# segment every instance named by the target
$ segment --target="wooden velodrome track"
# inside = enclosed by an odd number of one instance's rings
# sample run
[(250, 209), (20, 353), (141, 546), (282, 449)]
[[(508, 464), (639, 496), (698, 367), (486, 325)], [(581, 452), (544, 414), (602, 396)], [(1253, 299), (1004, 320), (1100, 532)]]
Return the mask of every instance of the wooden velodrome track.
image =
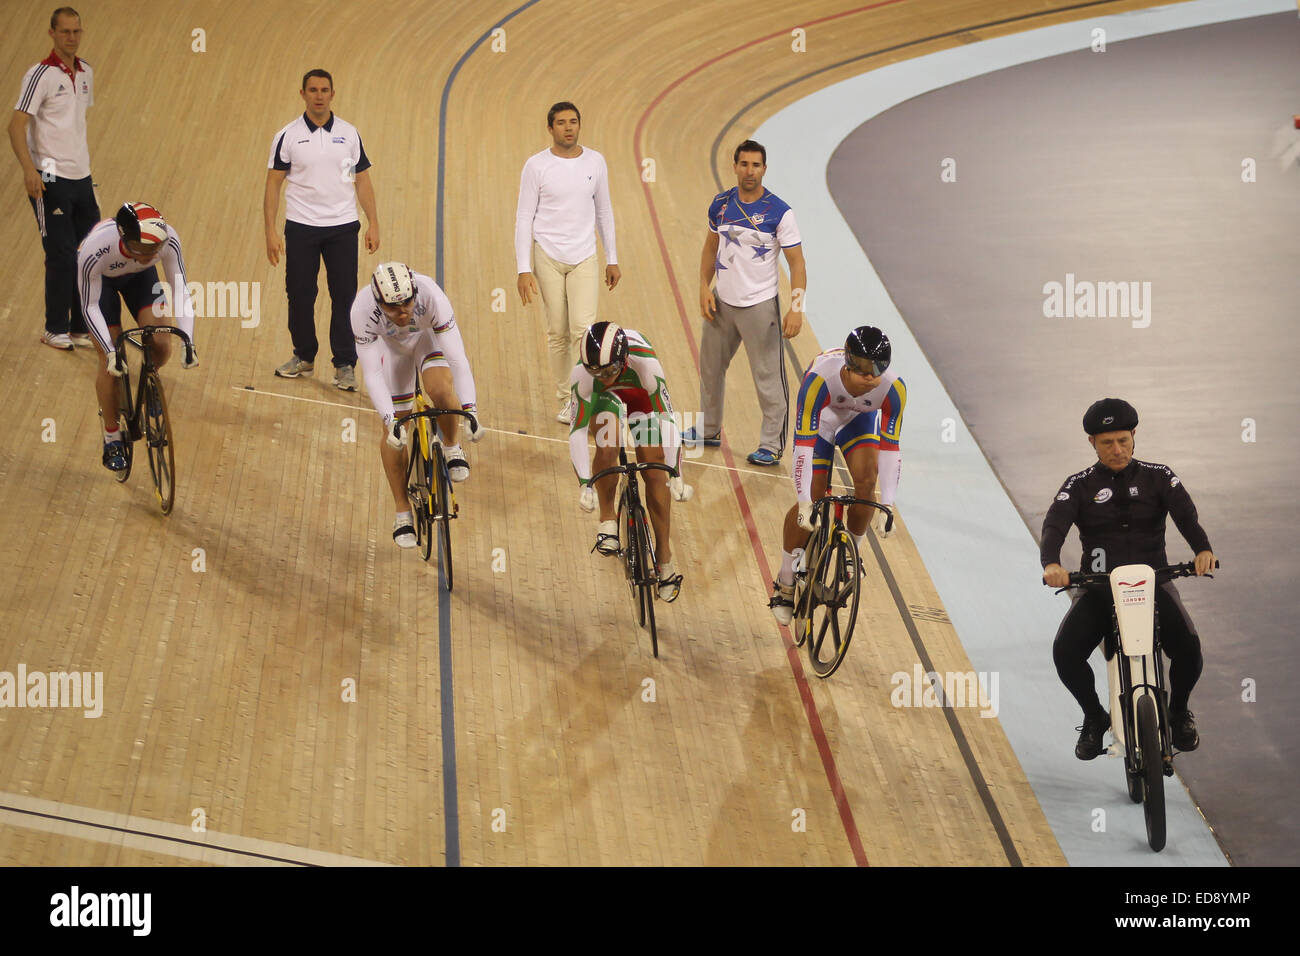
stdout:
[[(653, 660), (613, 562), (589, 556), (594, 521), (576, 508), (576, 487), (549, 396), (540, 313), (515, 296), (512, 224), (521, 162), (546, 145), (545, 108), (568, 97), (584, 109), (583, 141), (608, 157), (624, 283), (601, 297), (602, 316), (644, 331), (656, 345), (681, 408), (697, 408), (695, 277), (715, 166), (729, 185), (730, 149), (768, 114), (863, 67), (832, 68), (867, 48), (892, 49), (876, 65), (984, 37), (1086, 16), (1088, 6), (1045, 15), (1039, 0), (871, 4), (581, 2), (154, 3), (108, 0), (83, 9), (83, 55), (97, 70), (88, 137), (102, 211), (134, 198), (156, 203), (181, 234), (191, 280), (261, 283), (260, 325), (209, 316), (197, 324), (202, 367), (164, 372), (177, 435), (178, 502), (170, 518), (160, 517), (142, 460), (124, 487), (101, 470), (90, 355), (41, 348), (41, 252), (14, 161), (0, 163), (6, 249), (0, 391), (6, 411), (0, 460), (0, 670), (103, 671), (104, 716), (61, 709), (0, 709), (0, 863), (86, 865), (357, 860), (404, 864), (1063, 864), (1062, 855), (998, 723), (972, 708), (893, 708), (890, 674), (972, 670), (906, 533), (907, 485), (901, 486), (902, 533), (870, 545), (859, 634), (843, 668), (826, 683), (810, 677), (765, 608), (790, 491), (788, 474), (745, 465), (758, 421), (743, 352), (728, 375), (728, 445), (686, 466), (697, 497), (674, 511), (674, 542), (687, 583), (676, 605), (659, 605), (661, 658)], [(373, 162), (382, 241), (378, 256), (361, 253), (361, 275), (389, 257), (441, 276), (460, 318), (490, 435), (472, 450), (473, 478), (460, 494), (455, 594), (439, 593), (437, 570), (391, 545), (391, 501), (375, 454), (380, 429), (365, 395), (335, 391), (326, 372), (290, 383), (270, 374), (289, 354), (282, 272), (266, 263), (261, 232), (262, 184), (271, 135), (300, 111), (300, 74), (318, 65), (334, 72), (337, 114), (357, 124)], [(0, 58), (11, 95), (27, 67), (48, 53), (46, 7), (8, 5)], [(808, 329), (792, 344), (802, 364), (824, 347)], [(504, 19), (506, 51), (476, 42)], [(734, 116), (738, 105), (772, 89), (754, 115)], [(791, 52), (791, 29), (807, 29), (807, 53)], [(655, 159), (655, 182), (640, 182), (641, 158)], [(323, 276), (317, 328), (327, 338)]]

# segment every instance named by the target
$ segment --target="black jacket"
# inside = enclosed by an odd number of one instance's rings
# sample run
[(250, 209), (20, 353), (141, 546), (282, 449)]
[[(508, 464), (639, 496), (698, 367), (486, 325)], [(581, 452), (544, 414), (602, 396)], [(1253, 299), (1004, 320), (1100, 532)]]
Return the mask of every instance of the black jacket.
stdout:
[[(1208, 537), (1199, 524), (1196, 507), (1177, 476), (1167, 466), (1133, 459), (1122, 472), (1113, 472), (1099, 462), (1065, 480), (1045, 518), (1041, 535), (1040, 558), (1043, 566), (1059, 562), (1061, 548), (1072, 524), (1078, 526), (1083, 549), (1081, 571), (1109, 570), (1127, 564), (1167, 565), (1165, 541), (1166, 515), (1170, 515), (1195, 554), (1211, 548)], [(1096, 551), (1103, 552), (1100, 563)]]

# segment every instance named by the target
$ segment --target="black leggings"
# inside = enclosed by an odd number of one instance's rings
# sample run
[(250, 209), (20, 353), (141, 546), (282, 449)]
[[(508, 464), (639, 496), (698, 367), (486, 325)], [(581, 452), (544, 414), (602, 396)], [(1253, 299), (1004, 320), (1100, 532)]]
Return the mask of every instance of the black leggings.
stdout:
[[(1072, 605), (1062, 621), (1053, 643), (1053, 654), (1058, 676), (1078, 702), (1086, 716), (1098, 716), (1105, 712), (1096, 693), (1093, 673), (1087, 659), (1111, 628), (1112, 600), (1106, 591), (1085, 590), (1081, 593), (1075, 592)], [(1199, 636), (1172, 582), (1165, 582), (1156, 589), (1156, 604), (1162, 649), (1169, 660), (1170, 708), (1174, 711), (1186, 710), (1191, 692), (1200, 676), (1203, 665)]]

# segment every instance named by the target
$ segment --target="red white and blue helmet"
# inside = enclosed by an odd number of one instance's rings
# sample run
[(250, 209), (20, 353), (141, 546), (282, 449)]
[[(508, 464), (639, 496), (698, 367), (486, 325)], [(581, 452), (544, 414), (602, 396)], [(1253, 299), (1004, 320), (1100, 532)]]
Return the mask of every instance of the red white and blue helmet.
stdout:
[(160, 245), (168, 239), (166, 224), (161, 214), (150, 204), (139, 202), (128, 202), (123, 204), (115, 216), (115, 221), (122, 240), (147, 245)]

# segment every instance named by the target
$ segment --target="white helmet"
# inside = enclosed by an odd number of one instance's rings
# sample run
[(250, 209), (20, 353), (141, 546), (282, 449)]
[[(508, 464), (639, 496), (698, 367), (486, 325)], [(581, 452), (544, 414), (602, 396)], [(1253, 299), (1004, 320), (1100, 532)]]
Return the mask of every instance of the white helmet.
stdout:
[(395, 262), (379, 264), (372, 277), (372, 289), (376, 298), (380, 303), (392, 306), (401, 306), (412, 300), (415, 294), (413, 274), (406, 264)]

